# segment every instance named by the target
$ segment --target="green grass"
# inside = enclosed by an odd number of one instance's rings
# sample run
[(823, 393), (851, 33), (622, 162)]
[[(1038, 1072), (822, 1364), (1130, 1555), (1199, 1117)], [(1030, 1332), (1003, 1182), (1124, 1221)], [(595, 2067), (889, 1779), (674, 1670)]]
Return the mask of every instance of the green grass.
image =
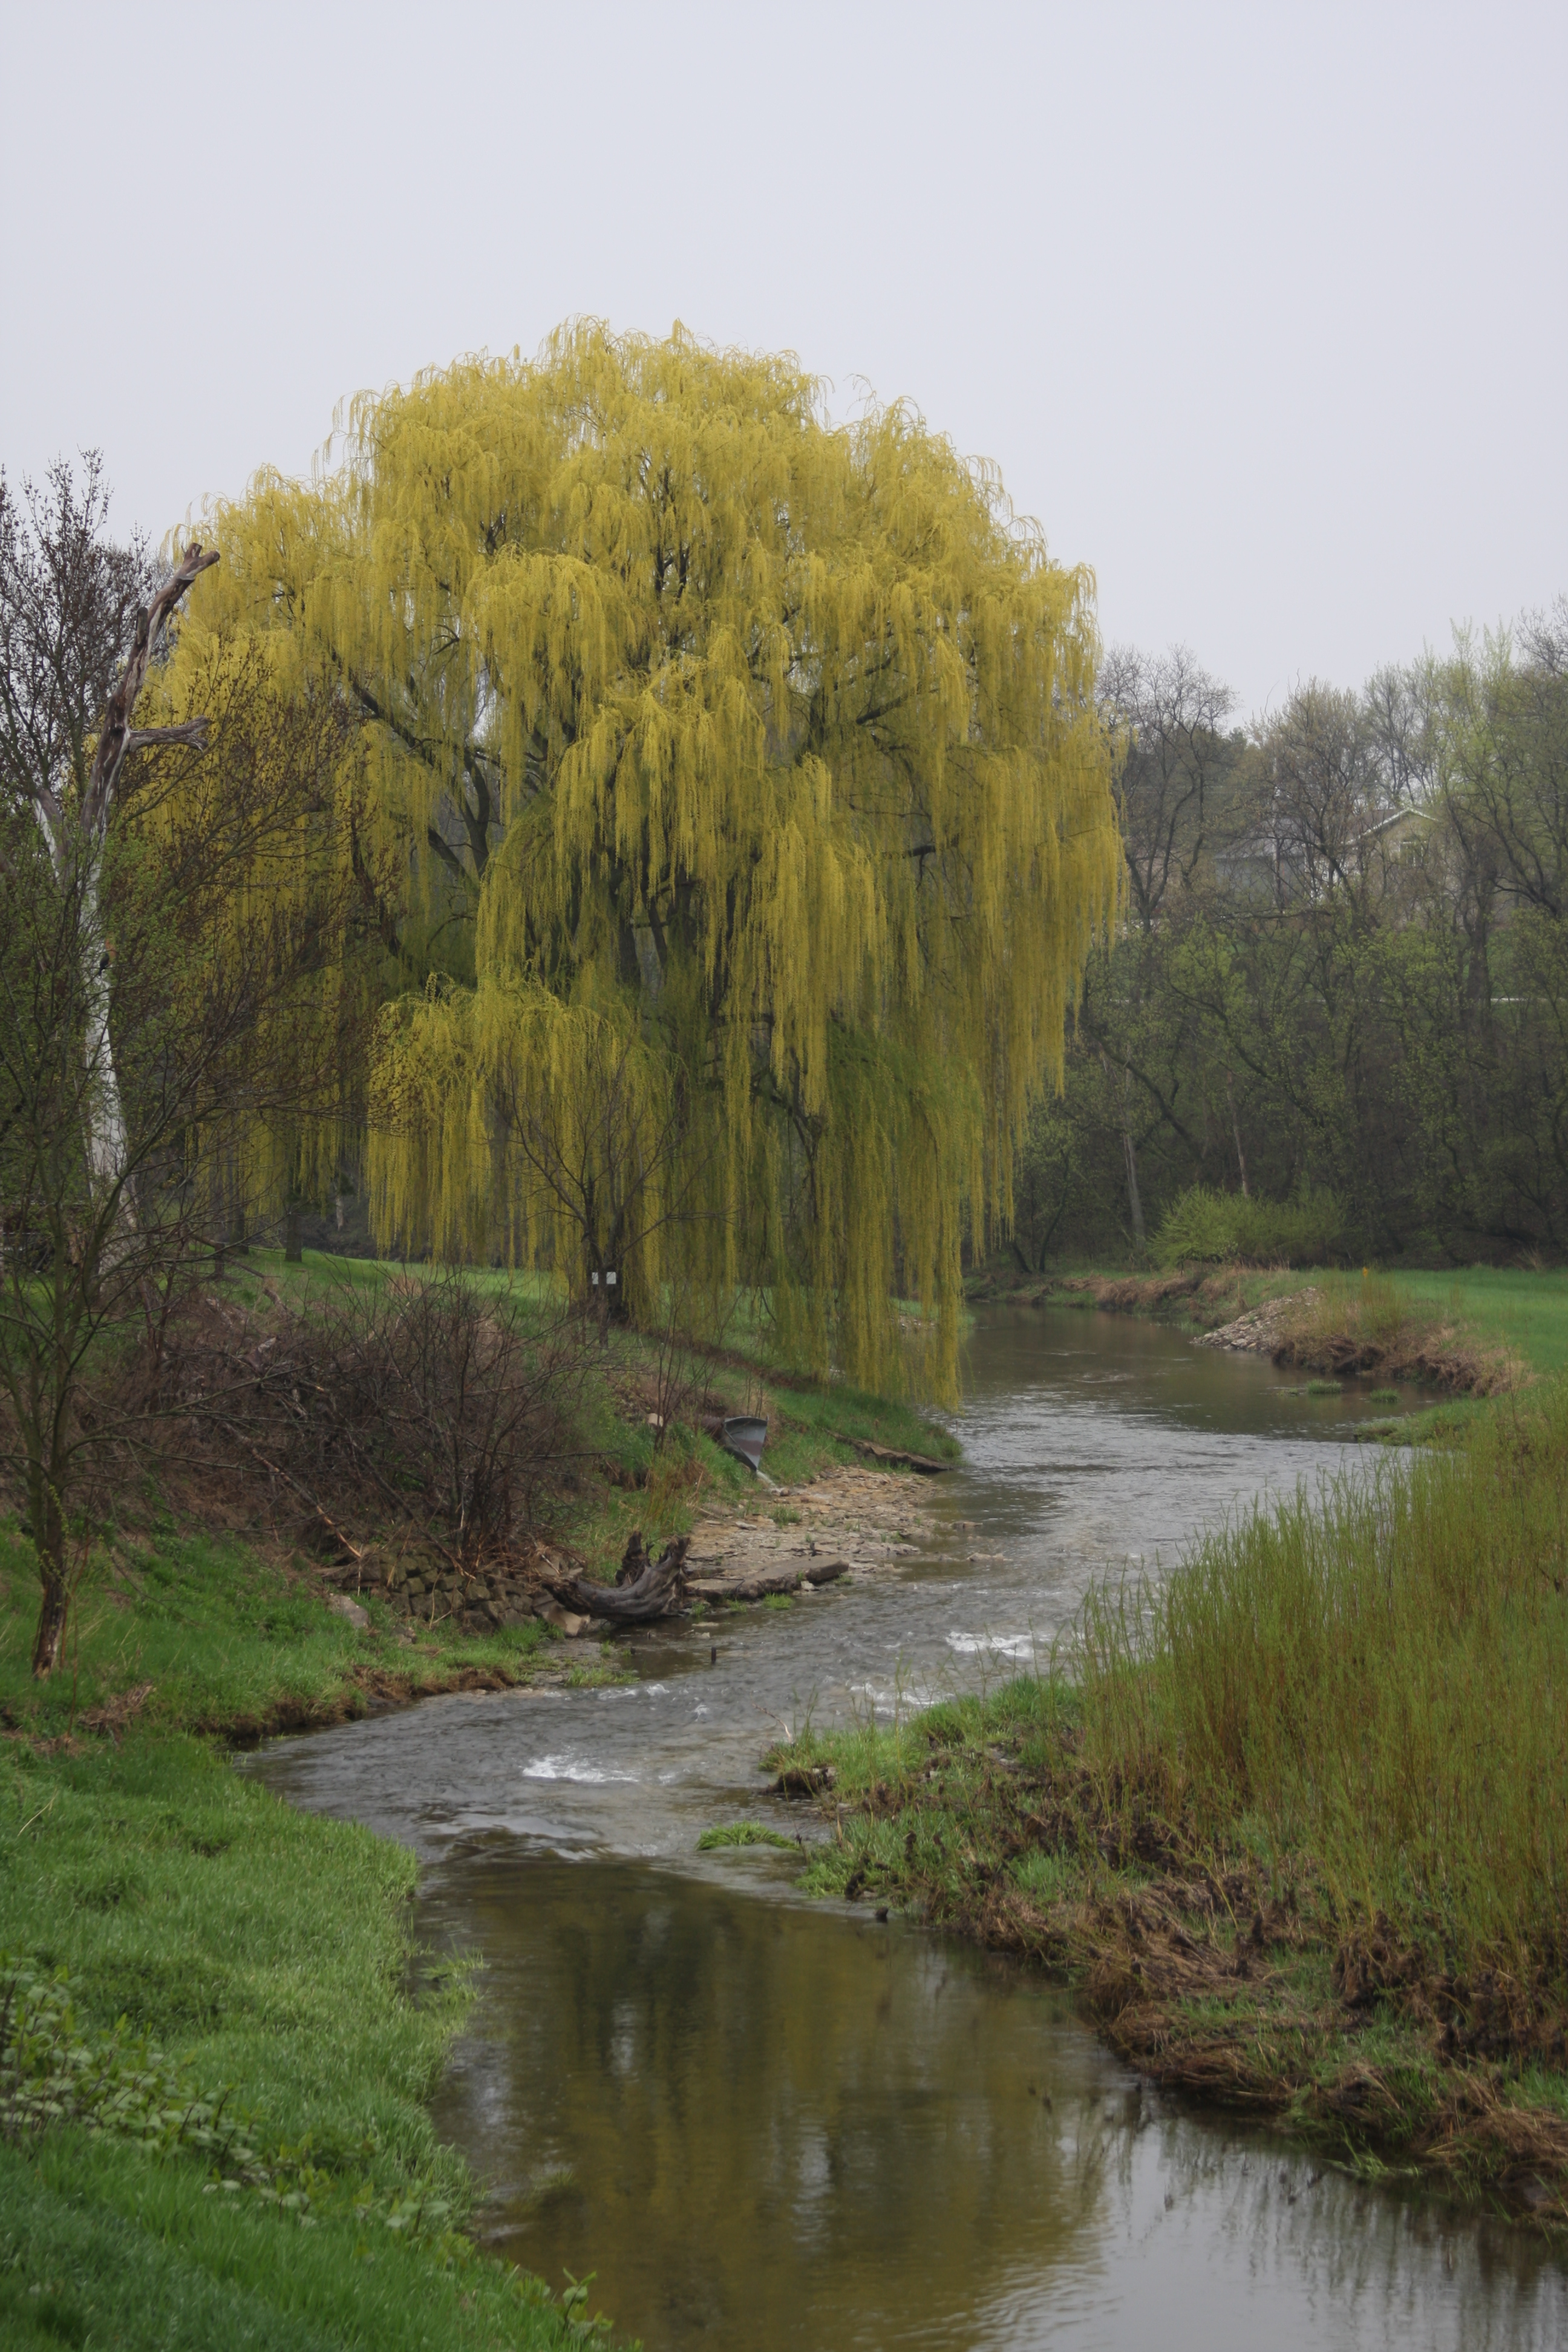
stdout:
[(437, 2145), (424, 2103), (463, 2004), (463, 1987), (447, 1977), (410, 1991), (405, 1921), (416, 1866), (411, 1855), (361, 1829), (292, 1812), (194, 1738), (132, 1732), (121, 1746), (42, 1756), (19, 1740), (0, 1748), (0, 1911), (8, 1942), (70, 1972), (80, 2015), (100, 2033), (121, 2016), (212, 2093), (230, 2085), (230, 2110), (247, 2109), (260, 2145), (310, 2157), (316, 2191), (309, 2226), (251, 2190), (208, 2192), (206, 2158), (182, 2151), (158, 2158), (122, 2139), (68, 2126), (0, 2147), (0, 2329), (6, 2344), (265, 2347), (555, 2346), (574, 2341), (566, 2314), (455, 2239), (388, 2227), (387, 2213), (437, 2205), (460, 2217), (470, 2193), (459, 2161)]
[(704, 1852), (724, 1849), (766, 1847), (793, 1852), (798, 1851), (797, 1842), (785, 1834), (751, 1821), (711, 1826), (701, 1832), (697, 1842), (698, 1850)]
[(1474, 1267), (1449, 1272), (1391, 1272), (1387, 1277), (1414, 1311), (1473, 1330), (1483, 1341), (1504, 1346), (1541, 1375), (1550, 1375), (1568, 1369), (1568, 1272)]
[(1164, 1583), (1100, 1591), (1079, 1624), (1085, 1759), (1146, 1790), (1160, 1806), (1216, 1835), (1245, 1816), (1262, 1824), (1277, 1850), (1310, 1849), (1344, 1916), (1371, 1922), (1381, 1915), (1453, 1971), (1503, 1966), (1530, 1979), (1543, 1966), (1568, 1995), (1563, 1938), (1568, 1921), (1568, 1719), (1554, 1696), (1568, 1685), (1568, 1384), (1558, 1383), (1532, 1403), (1479, 1423), (1463, 1452), (1345, 1480), (1320, 1502), (1300, 1496), (1207, 1538)]
[(413, 1643), (380, 1600), (368, 1595), (369, 1633), (330, 1613), (306, 1577), (270, 1562), (239, 1541), (167, 1531), (150, 1540), (111, 1537), (94, 1547), (68, 1633), (63, 1670), (43, 1685), (33, 1684), (28, 1660), (38, 1591), (32, 1546), (12, 1525), (0, 1524), (0, 1721), (49, 1737), (68, 1729), (73, 1709), (87, 1712), (146, 1682), (153, 1685), (137, 1716), (147, 1724), (247, 1733), (362, 1713), (373, 1690), (437, 1687), (445, 1680), (485, 1671), (521, 1680), (550, 1655), (551, 1637), (542, 1622), (478, 1639), (425, 1630)]

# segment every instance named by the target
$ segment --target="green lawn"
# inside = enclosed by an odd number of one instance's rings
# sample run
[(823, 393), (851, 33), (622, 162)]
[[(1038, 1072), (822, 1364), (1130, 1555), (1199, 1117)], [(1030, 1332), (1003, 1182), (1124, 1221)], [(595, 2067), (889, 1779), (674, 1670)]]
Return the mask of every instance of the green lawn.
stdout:
[(19, 1739), (0, 1747), (0, 1914), (8, 1948), (69, 1974), (80, 2035), (148, 2043), (186, 2075), (172, 2110), (220, 2092), (281, 2189), (309, 2200), (289, 2210), (258, 2185), (216, 2186), (210, 2156), (181, 2146), (156, 2154), (120, 2133), (65, 2123), (0, 2144), (0, 2338), (6, 2346), (113, 2345), (132, 2352), (407, 2348), (556, 2346), (576, 2341), (570, 2318), (541, 2288), (474, 2254), (455, 2232), (470, 2194), (459, 2160), (437, 2144), (424, 2103), (463, 2004), (463, 1987), (444, 1980), (410, 1989), (406, 1916), (416, 1867), (410, 1854), (359, 1828), (297, 1813), (239, 1774), (206, 1742), (132, 1729), (123, 1742), (45, 1755)]
[(1415, 1310), (1472, 1328), (1483, 1340), (1500, 1341), (1539, 1373), (1549, 1374), (1568, 1368), (1568, 1271), (1473, 1268), (1438, 1272), (1393, 1272), (1388, 1277)]

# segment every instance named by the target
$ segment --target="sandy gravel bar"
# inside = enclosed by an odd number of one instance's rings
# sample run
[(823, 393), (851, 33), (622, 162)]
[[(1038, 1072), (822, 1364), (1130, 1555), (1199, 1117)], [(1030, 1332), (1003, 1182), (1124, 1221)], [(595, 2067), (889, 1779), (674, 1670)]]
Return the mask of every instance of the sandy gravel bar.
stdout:
[(724, 1591), (704, 1588), (745, 1585), (762, 1578), (804, 1579), (811, 1569), (843, 1560), (850, 1576), (863, 1577), (893, 1572), (932, 1533), (935, 1515), (921, 1491), (924, 1482), (914, 1476), (856, 1466), (837, 1466), (806, 1485), (761, 1489), (748, 1510), (702, 1517), (693, 1529), (687, 1565), (688, 1578), (704, 1598), (723, 1600)]

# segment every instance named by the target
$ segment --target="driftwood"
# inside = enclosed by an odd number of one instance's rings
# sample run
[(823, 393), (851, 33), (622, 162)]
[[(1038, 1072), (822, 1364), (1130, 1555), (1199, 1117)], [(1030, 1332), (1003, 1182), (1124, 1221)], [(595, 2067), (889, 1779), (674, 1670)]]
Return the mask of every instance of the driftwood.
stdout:
[[(687, 1592), (684, 1567), (689, 1539), (682, 1537), (668, 1546), (657, 1562), (646, 1562), (639, 1535), (634, 1538), (644, 1563), (633, 1580), (609, 1587), (579, 1578), (553, 1581), (549, 1590), (569, 1609), (619, 1623), (650, 1622), (676, 1612), (683, 1604)], [(633, 1547), (627, 1545), (628, 1558), (622, 1560), (625, 1571)]]
[(803, 1570), (793, 1568), (743, 1574), (734, 1579), (709, 1578), (689, 1580), (687, 1589), (690, 1596), (709, 1602), (752, 1601), (797, 1591), (803, 1582), (814, 1588), (821, 1588), (849, 1572), (850, 1562), (841, 1559), (812, 1562)]
[(734, 1580), (713, 1578), (692, 1580), (687, 1588), (691, 1596), (710, 1602), (730, 1601), (757, 1601), (773, 1595), (792, 1593), (798, 1589), (803, 1580), (799, 1568), (745, 1575)]
[(880, 1463), (910, 1468), (921, 1475), (939, 1475), (952, 1470), (954, 1464), (910, 1451), (883, 1447), (870, 1441), (837, 1433), (831, 1433), (837, 1441)]

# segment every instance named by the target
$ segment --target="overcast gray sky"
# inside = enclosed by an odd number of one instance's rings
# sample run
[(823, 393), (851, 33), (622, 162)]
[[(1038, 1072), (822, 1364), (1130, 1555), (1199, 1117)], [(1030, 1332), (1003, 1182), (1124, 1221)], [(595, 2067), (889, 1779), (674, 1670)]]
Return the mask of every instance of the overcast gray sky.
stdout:
[(1255, 709), (1311, 673), (1342, 681), (1568, 590), (1568, 10), (1560, 0), (1392, 6), (894, 5), (429, 5), (104, 7), (2, 0), (0, 457), (13, 478), (89, 444), (104, 449), (119, 524), (159, 535), (210, 494), (237, 494), (260, 462), (305, 470), (342, 396), (474, 349), (529, 351), (572, 313), (660, 333), (677, 318), (713, 341), (795, 350), (848, 410), (862, 378), (882, 397), (908, 396), (963, 449), (996, 459), (1017, 507), (1040, 518), (1056, 555), (1094, 566), (1106, 638), (1189, 646)]

